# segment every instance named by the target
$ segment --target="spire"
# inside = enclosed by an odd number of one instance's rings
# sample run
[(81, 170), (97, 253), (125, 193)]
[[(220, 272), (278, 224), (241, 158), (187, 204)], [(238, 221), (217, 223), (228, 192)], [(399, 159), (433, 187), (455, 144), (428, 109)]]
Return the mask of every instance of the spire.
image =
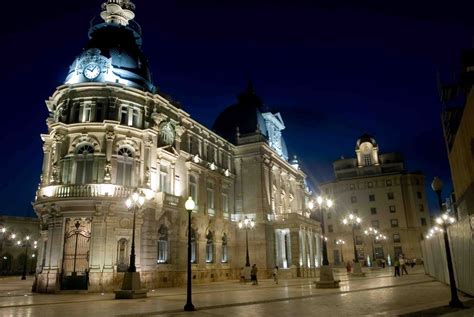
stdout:
[(107, 23), (112, 23), (127, 26), (130, 20), (134, 19), (135, 15), (134, 11), (136, 6), (129, 0), (106, 0), (108, 1), (102, 4), (102, 11), (100, 15), (103, 20)]

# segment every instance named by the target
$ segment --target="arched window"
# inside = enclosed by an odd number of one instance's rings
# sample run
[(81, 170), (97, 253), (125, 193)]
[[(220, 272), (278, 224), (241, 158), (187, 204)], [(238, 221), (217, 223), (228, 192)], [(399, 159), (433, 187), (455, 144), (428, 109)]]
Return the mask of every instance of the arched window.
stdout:
[(214, 261), (214, 241), (212, 232), (209, 231), (208, 235), (206, 236), (207, 240), (206, 245), (206, 263), (213, 263)]
[(194, 229), (191, 229), (191, 263), (197, 263), (197, 244), (196, 233)]
[(222, 237), (222, 244), (221, 261), (223, 263), (227, 263), (228, 261), (228, 244), (227, 235), (224, 233)]
[(169, 248), (168, 231), (167, 227), (163, 225), (161, 225), (158, 231), (158, 242), (157, 263), (167, 263), (168, 261)]
[(124, 238), (121, 238), (117, 243), (117, 271), (120, 272), (126, 272), (128, 268), (128, 255), (127, 257), (128, 251), (127, 253), (128, 245), (128, 240)]
[(364, 154), (364, 164), (365, 166), (369, 166), (373, 164), (372, 163), (371, 154)]
[(83, 144), (77, 148), (76, 153), (76, 157), (75, 159), (76, 165), (75, 184), (87, 184), (92, 183), (93, 179), (94, 155), (94, 149), (92, 145), (88, 144)]
[(132, 184), (133, 157), (133, 153), (131, 149), (127, 147), (122, 147), (118, 150), (117, 163), (117, 173), (116, 184), (126, 186), (131, 186)]

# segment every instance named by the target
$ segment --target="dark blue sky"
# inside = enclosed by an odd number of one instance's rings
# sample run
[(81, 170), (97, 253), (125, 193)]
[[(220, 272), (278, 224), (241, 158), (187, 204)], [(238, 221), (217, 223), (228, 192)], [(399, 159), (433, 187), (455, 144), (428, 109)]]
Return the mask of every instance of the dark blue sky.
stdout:
[[(280, 109), (287, 128), (284, 135), (291, 155), (298, 154), (312, 181), (318, 183), (332, 178), (332, 161), (342, 156), (353, 156), (356, 139), (364, 132), (374, 135), (379, 144), (380, 152), (399, 151), (405, 155), (408, 170), (423, 170), (429, 183), (435, 174), (450, 184), (450, 174), (440, 120), (441, 107), (437, 95), (436, 72), (440, 71), (444, 80), (449, 80), (457, 69), (460, 52), (472, 45), (474, 1), (457, 1), (443, 2), (450, 7), (426, 1), (370, 1), (354, 4), (349, 1), (328, 1), (315, 4), (308, 1), (255, 1), (137, 1), (137, 20), (143, 28), (144, 50), (150, 61), (155, 84), (172, 96), (196, 119), (210, 127), (220, 111), (235, 101), (235, 95), (243, 90), (248, 79), (252, 79), (257, 92), (266, 104)], [(2, 63), (0, 87), (4, 120), (1, 139), (5, 154), (0, 168), (1, 178), (0, 188), (1, 214), (27, 215), (32, 213), (31, 203), (39, 180), (42, 158), (40, 134), (46, 132), (47, 111), (44, 102), (64, 80), (69, 66), (87, 41), (88, 21), (101, 10), (99, 1), (19, 1), (2, 4), (3, 20), (0, 30)], [(435, 206), (433, 194), (429, 191), (431, 207)]]

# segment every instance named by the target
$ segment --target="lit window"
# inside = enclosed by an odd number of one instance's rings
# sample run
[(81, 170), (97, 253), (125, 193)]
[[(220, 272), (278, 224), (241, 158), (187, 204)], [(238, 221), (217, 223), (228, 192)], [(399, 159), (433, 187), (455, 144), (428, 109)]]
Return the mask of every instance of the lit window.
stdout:
[(119, 148), (117, 159), (117, 176), (116, 183), (117, 185), (130, 186), (132, 185), (132, 181), (133, 159), (133, 153), (130, 148), (126, 147)]
[(366, 154), (365, 156), (364, 154), (364, 162), (365, 166), (369, 166), (372, 165), (372, 161), (371, 156), (370, 154)]
[(215, 213), (215, 204), (214, 189), (214, 185), (212, 182), (208, 182), (207, 185), (207, 204), (208, 212), (210, 215), (214, 215)]
[(159, 231), (158, 229), (158, 233), (159, 237), (158, 238), (157, 263), (167, 263), (168, 261), (169, 248), (168, 233), (168, 229), (163, 225), (161, 225)]
[(169, 170), (169, 166), (162, 164), (160, 164), (160, 182), (159, 187), (160, 185), (160, 191), (167, 193), (170, 193), (170, 181)]
[(195, 176), (194, 175), (190, 175), (189, 178), (189, 197), (190, 195), (197, 206), (198, 201), (197, 188), (197, 181)]
[(399, 243), (401, 241), (400, 236), (400, 234), (396, 233), (397, 234), (393, 234), (393, 240), (394, 242)]
[(396, 206), (391, 205), (390, 207), (389, 205), (389, 209), (390, 213), (395, 213), (396, 211)]
[(398, 224), (398, 220), (396, 219), (391, 219), (390, 221), (392, 229), (393, 228), (400, 226)]
[(76, 163), (76, 172), (75, 176), (76, 176), (75, 180), (76, 184), (87, 184), (92, 183), (93, 179), (94, 154), (94, 148), (89, 144), (84, 144), (77, 148), (75, 161)]

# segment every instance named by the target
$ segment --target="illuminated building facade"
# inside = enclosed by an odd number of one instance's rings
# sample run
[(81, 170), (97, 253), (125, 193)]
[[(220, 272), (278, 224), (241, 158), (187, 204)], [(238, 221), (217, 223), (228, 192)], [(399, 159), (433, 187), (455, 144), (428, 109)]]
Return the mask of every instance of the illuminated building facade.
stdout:
[(129, 263), (132, 229), (132, 216), (123, 203), (135, 188), (144, 193), (148, 199), (137, 217), (136, 265), (145, 286), (150, 289), (184, 284), (186, 276), (187, 220), (184, 202), (189, 195), (197, 204), (192, 216), (192, 268), (194, 282), (209, 282), (236, 278), (245, 262), (245, 233), (238, 229), (237, 222), (246, 216), (255, 220), (256, 228), (249, 233), (251, 263), (256, 263), (262, 276), (269, 276), (274, 265), (282, 267), (282, 276), (313, 276), (320, 261), (320, 227), (317, 221), (310, 219), (306, 204), (310, 193), (305, 183), (306, 176), (295, 160), (290, 162), (282, 134), (285, 127), (280, 114), (266, 109), (251, 87), (240, 95), (236, 104), (229, 107), (218, 117), (212, 130), (195, 121), (185, 110), (171, 101), (153, 85), (147, 60), (141, 49), (142, 40), (140, 27), (134, 20), (134, 4), (127, 0), (110, 0), (103, 4), (100, 19), (93, 20), (87, 45), (71, 66), (65, 81), (46, 102), (49, 112), (47, 122), (48, 132), (42, 135), (44, 158), (40, 183), (33, 206), (42, 224), (35, 287), (36, 292), (54, 292), (67, 289), (87, 289), (91, 291), (110, 291), (118, 288)]

